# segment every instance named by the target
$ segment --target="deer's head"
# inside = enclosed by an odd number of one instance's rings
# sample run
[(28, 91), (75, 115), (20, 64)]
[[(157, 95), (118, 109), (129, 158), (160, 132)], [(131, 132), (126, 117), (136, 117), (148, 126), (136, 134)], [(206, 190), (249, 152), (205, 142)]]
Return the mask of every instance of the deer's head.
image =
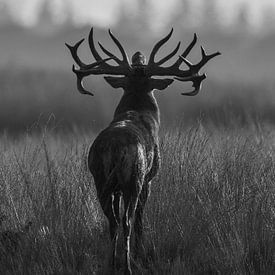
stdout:
[[(173, 32), (172, 28), (170, 33), (154, 45), (146, 65), (146, 58), (141, 52), (137, 52), (132, 56), (130, 64), (127, 54), (118, 39), (109, 31), (110, 36), (121, 52), (122, 59), (120, 59), (109, 51), (98, 41), (100, 49), (109, 57), (104, 59), (100, 56), (94, 45), (93, 32), (93, 27), (89, 35), (89, 45), (96, 62), (90, 64), (86, 64), (81, 61), (77, 54), (78, 48), (84, 39), (81, 40), (73, 46), (66, 44), (69, 49), (74, 60), (79, 67), (77, 70), (73, 64), (73, 71), (77, 77), (77, 86), (80, 93), (85, 94), (94, 95), (83, 87), (83, 78), (90, 75), (111, 75), (103, 78), (114, 88), (123, 88), (125, 92), (136, 93), (147, 93), (155, 89), (162, 90), (168, 87), (175, 79), (181, 81), (189, 81), (193, 82), (194, 91), (182, 93), (182, 95), (195, 96), (200, 90), (202, 81), (206, 78), (206, 74), (200, 74), (200, 69), (211, 59), (220, 54), (219, 52), (207, 55), (203, 47), (201, 47), (201, 52), (202, 58), (196, 65), (185, 59), (194, 46), (198, 38), (195, 33), (193, 40), (185, 50), (171, 66), (163, 67), (162, 65), (176, 55), (180, 47), (180, 41), (173, 51), (158, 61), (155, 61), (155, 57), (160, 48), (169, 40)], [(183, 62), (188, 66), (186, 70), (179, 69)], [(112, 60), (118, 65), (111, 65), (106, 62)], [(154, 76), (172, 77), (174, 78), (153, 78)]]

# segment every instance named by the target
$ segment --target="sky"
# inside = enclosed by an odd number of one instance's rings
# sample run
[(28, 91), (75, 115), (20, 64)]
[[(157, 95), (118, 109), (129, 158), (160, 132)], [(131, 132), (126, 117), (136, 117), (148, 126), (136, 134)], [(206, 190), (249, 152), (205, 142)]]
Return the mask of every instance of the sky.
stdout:
[(204, 26), (217, 27), (227, 31), (233, 31), (238, 30), (240, 26), (251, 32), (256, 34), (270, 32), (275, 32), (275, 0), (269, 0), (171, 0), (167, 1), (153, 0), (47, 0), (0, 0), (0, 25), (10, 22), (29, 28), (37, 27), (41, 22), (42, 15), (46, 9), (50, 23), (49, 27), (61, 26), (70, 22), (73, 26), (93, 25), (101, 27), (112, 27), (117, 24), (122, 17), (127, 17), (133, 20), (144, 20), (153, 31), (157, 32), (161, 31), (176, 18), (185, 27), (200, 27)]

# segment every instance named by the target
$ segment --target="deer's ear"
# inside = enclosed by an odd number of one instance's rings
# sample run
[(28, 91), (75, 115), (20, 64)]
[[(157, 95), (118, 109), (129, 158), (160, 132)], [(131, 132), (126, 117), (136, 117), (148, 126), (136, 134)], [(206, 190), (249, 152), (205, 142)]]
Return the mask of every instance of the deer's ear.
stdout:
[(155, 89), (159, 90), (163, 90), (167, 88), (170, 84), (171, 85), (174, 80), (172, 79), (152, 79), (154, 78), (150, 79), (150, 86), (152, 90)]
[(126, 77), (115, 77), (108, 76), (104, 77), (104, 78), (108, 84), (109, 84), (114, 88), (125, 88), (127, 84), (127, 80)]

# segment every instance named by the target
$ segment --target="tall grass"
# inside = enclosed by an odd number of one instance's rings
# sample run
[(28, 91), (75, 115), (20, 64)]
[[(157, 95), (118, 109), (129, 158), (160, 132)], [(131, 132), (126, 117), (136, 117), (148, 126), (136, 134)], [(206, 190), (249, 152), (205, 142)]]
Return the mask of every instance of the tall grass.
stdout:
[(156, 267), (164, 266), (160, 273), (167, 274), (171, 272), (176, 274), (266, 274), (275, 269), (274, 217), (274, 182), (275, 178), (274, 167), (274, 152), (273, 137), (269, 130), (258, 129), (251, 124), (249, 128), (224, 130), (213, 129), (209, 131), (200, 125), (184, 131), (178, 128), (173, 132), (165, 134), (162, 140), (162, 154), (164, 158), (164, 163), (158, 178), (153, 186), (152, 195), (147, 207), (147, 217), (150, 239), (154, 248), (154, 256), (157, 260)]
[[(275, 203), (274, 130), (272, 126), (252, 122), (246, 125), (227, 128), (198, 124), (188, 129), (178, 125), (162, 130), (161, 138), (162, 169), (153, 182), (151, 193), (145, 212), (145, 256), (133, 261), (134, 272), (138, 274), (270, 274), (275, 271)], [(0, 163), (0, 219), (1, 223), (0, 244), (0, 264), (1, 274), (99, 274), (108, 272), (108, 257), (110, 249), (108, 226), (96, 198), (93, 180), (86, 167), (86, 154), (89, 144), (93, 137), (92, 133), (64, 135), (47, 132), (39, 135), (26, 134), (20, 138), (11, 140), (9, 136), (3, 135), (0, 139), (1, 158)]]

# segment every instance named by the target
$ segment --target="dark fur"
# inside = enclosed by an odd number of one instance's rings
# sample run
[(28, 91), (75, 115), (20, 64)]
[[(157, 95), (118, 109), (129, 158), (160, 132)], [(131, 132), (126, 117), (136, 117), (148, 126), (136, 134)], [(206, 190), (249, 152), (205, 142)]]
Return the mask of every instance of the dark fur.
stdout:
[(88, 159), (88, 165), (90, 170), (93, 175), (99, 200), (103, 210), (109, 221), (110, 231), (110, 236), (113, 243), (113, 266), (115, 266), (117, 236), (117, 232), (120, 221), (120, 205), (122, 196), (124, 203), (124, 211), (122, 220), (125, 240), (126, 260), (126, 273), (131, 274), (130, 261), (130, 239), (132, 228), (134, 228), (136, 249), (140, 248), (142, 236), (142, 216), (145, 204), (150, 191), (150, 182), (157, 173), (160, 166), (160, 160), (158, 134), (160, 121), (159, 116), (159, 109), (153, 94), (153, 88), (163, 89), (173, 82), (172, 80), (164, 79), (153, 79), (140, 76), (134, 77), (111, 77), (105, 78), (109, 84), (116, 88), (123, 87), (124, 93), (116, 109), (113, 120), (108, 127), (101, 132), (95, 140), (90, 149)]

